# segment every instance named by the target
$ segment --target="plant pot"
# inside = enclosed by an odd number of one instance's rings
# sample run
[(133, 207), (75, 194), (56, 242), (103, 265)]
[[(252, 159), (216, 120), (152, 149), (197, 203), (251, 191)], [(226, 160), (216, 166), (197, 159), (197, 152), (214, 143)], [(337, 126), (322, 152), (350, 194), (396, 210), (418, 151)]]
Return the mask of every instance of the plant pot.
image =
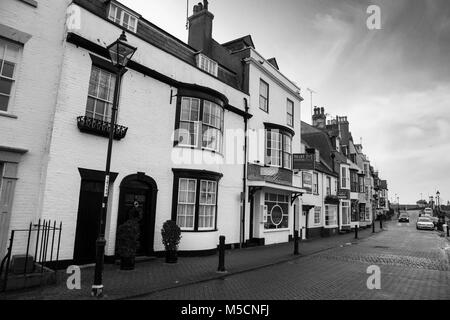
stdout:
[(175, 250), (166, 250), (166, 254), (165, 259), (167, 264), (168, 263), (174, 264), (172, 263), (177, 263), (177, 257), (178, 259), (177, 251)]
[(135, 258), (134, 256), (132, 257), (121, 257), (120, 269), (123, 270), (134, 270), (135, 266)]

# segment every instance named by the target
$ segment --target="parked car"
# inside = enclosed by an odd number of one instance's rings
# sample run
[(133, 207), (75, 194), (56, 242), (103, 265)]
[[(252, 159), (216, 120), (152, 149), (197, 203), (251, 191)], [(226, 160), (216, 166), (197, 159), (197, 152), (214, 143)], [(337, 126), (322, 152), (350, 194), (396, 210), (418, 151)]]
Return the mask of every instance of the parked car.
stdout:
[(405, 213), (402, 213), (399, 217), (398, 222), (408, 222), (408, 223), (410, 222), (409, 217), (409, 215)]
[(435, 228), (435, 226), (432, 220), (428, 217), (419, 217), (416, 224), (416, 229), (419, 230), (434, 230)]

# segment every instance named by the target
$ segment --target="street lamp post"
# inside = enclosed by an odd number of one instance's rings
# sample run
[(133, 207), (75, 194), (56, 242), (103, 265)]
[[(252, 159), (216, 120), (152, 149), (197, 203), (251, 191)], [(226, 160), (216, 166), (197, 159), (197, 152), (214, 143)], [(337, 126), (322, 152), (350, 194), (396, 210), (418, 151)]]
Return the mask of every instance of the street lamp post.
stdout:
[(121, 78), (124, 73), (126, 66), (138, 48), (130, 46), (127, 42), (125, 32), (122, 32), (121, 36), (113, 43), (107, 47), (110, 57), (112, 63), (116, 69), (116, 78), (114, 96), (110, 123), (109, 132), (109, 137), (105, 172), (104, 189), (101, 211), (99, 219), (99, 223), (98, 238), (96, 242), (96, 261), (94, 278), (94, 282), (91, 293), (93, 297), (101, 297), (103, 294), (103, 286), (102, 275), (104, 263), (104, 254), (106, 242), (105, 237), (105, 226), (109, 194), (110, 171), (112, 148), (116, 123), (116, 117), (118, 106), (121, 83)]

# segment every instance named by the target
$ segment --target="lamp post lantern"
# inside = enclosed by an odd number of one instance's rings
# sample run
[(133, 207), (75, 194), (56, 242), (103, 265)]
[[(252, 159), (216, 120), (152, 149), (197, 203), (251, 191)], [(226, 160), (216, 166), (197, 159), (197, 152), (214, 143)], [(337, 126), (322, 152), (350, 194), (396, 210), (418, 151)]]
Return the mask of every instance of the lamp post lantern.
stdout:
[(99, 219), (99, 224), (98, 237), (96, 243), (96, 262), (95, 267), (94, 282), (91, 293), (95, 297), (101, 297), (103, 294), (103, 284), (102, 277), (104, 262), (104, 252), (106, 243), (105, 236), (105, 226), (109, 194), (110, 171), (112, 148), (116, 123), (116, 117), (118, 106), (121, 83), (121, 78), (129, 61), (137, 50), (137, 48), (133, 47), (127, 43), (127, 39), (124, 30), (120, 37), (113, 43), (107, 47), (110, 57), (112, 63), (116, 69), (116, 77), (112, 110), (109, 131), (109, 137), (105, 172), (104, 189), (101, 211)]

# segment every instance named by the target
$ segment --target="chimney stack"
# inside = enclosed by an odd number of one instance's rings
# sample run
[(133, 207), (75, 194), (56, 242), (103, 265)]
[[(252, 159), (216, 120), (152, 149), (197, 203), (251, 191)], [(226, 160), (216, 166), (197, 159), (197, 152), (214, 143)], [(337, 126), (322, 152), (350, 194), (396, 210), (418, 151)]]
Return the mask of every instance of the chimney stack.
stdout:
[(312, 116), (313, 127), (323, 130), (326, 128), (326, 120), (325, 109), (323, 108), (315, 107), (313, 117)]
[(193, 14), (188, 18), (189, 24), (189, 29), (188, 44), (195, 49), (207, 55), (211, 55), (212, 45), (212, 27), (214, 16), (211, 12), (208, 11), (208, 1), (204, 0), (202, 5), (200, 1), (193, 9)]

